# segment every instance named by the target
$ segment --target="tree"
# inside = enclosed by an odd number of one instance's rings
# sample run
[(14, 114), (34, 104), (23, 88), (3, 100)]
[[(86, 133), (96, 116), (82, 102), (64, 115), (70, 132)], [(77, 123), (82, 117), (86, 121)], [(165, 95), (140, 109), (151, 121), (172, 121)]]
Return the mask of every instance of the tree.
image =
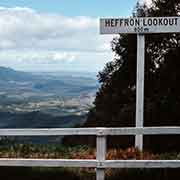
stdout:
[[(176, 125), (180, 125), (180, 87), (179, 83), (180, 77), (180, 34), (152, 34), (150, 35), (146, 35), (145, 72), (145, 126)], [(114, 60), (106, 64), (105, 68), (98, 75), (101, 87), (97, 93), (96, 98), (94, 103), (95, 107), (90, 112), (85, 126), (91, 126), (120, 127), (135, 126), (135, 103), (136, 81), (136, 35), (120, 35), (120, 36), (112, 40), (112, 50), (115, 54)], [(144, 16), (154, 17), (171, 16), (176, 16), (180, 15), (180, 4), (179, 0), (154, 0), (152, 7), (149, 8), (144, 5), (137, 4), (133, 13), (133, 16), (143, 17)], [(149, 148), (150, 147), (156, 150), (164, 149), (163, 143), (167, 146), (167, 140), (169, 147), (173, 148), (176, 143), (176, 139), (171, 137), (169, 140), (167, 136), (165, 137), (151, 137), (153, 138), (145, 137), (145, 147)], [(122, 137), (117, 141), (122, 145), (126, 146), (130, 143), (133, 146), (133, 138), (126, 138)], [(152, 147), (151, 145), (153, 142), (158, 143), (160, 147)]]

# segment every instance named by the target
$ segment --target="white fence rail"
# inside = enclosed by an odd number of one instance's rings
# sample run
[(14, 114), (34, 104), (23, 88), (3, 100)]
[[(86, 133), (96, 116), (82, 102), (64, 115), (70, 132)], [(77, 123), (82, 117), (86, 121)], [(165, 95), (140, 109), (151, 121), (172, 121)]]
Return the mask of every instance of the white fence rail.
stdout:
[(180, 160), (105, 160), (106, 152), (106, 136), (127, 135), (141, 135), (176, 134), (180, 134), (180, 127), (144, 127), (140, 128), (134, 127), (130, 127), (128, 128), (68, 128), (62, 129), (64, 128), (42, 129), (0, 129), (0, 136), (49, 136), (82, 135), (95, 135), (97, 142), (97, 152), (95, 160), (65, 159), (18, 159), (0, 158), (0, 166), (12, 166), (35, 167), (92, 167), (96, 168), (96, 180), (105, 180), (105, 169), (108, 168), (180, 168)]
[(129, 127), (127, 128), (50, 128), (30, 129), (0, 129), (0, 136), (54, 136), (77, 135), (87, 135), (104, 136), (111, 135), (109, 136), (124, 135), (138, 135), (142, 134), (144, 135), (169, 134), (180, 134), (180, 127), (144, 127), (140, 128), (136, 127)]

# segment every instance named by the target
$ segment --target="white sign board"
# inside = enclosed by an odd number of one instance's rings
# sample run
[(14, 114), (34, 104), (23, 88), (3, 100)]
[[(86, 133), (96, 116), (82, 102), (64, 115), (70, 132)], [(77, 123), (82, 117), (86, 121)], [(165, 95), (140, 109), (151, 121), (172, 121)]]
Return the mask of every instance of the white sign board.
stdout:
[(140, 33), (144, 34), (149, 33), (176, 33), (180, 32), (180, 17), (147, 17), (143, 18), (104, 18), (100, 19), (100, 33), (103, 34), (136, 34)]

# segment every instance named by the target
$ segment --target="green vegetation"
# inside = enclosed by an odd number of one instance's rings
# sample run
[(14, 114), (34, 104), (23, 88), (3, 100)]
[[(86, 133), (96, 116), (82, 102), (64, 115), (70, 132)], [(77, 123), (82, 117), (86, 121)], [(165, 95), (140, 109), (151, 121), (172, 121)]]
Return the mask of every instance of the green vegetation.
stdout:
[[(180, 78), (180, 34), (151, 34), (146, 36), (145, 71), (145, 103), (144, 126), (180, 126), (180, 86), (179, 82)], [(136, 54), (137, 42), (136, 35), (120, 35), (120, 36), (112, 40), (112, 50), (115, 54), (114, 60), (106, 64), (104, 68), (99, 74), (99, 81), (102, 85), (97, 93), (94, 103), (95, 107), (90, 110), (87, 121), (84, 126), (89, 127), (122, 127), (135, 126), (135, 116), (136, 82)], [(141, 6), (138, 4), (133, 13), (133, 16), (145, 17), (150, 16), (150, 17), (179, 16), (180, 12), (180, 0), (154, 0), (152, 7)], [(168, 150), (171, 151), (176, 150), (180, 150), (180, 145), (177, 143), (180, 137), (178, 136), (171, 136), (145, 136), (144, 143), (145, 148), (153, 150), (157, 152)], [(134, 137), (122, 137), (114, 138), (114, 137), (110, 139), (109, 144), (119, 144), (120, 147), (128, 147), (129, 145), (133, 146), (134, 142)], [(92, 144), (93, 140), (89, 139), (89, 144)], [(87, 139), (83, 142), (86, 143)]]
[[(0, 158), (46, 158), (50, 159), (53, 158), (58, 159), (56, 158), (63, 159), (61, 158), (68, 159), (96, 159), (96, 149), (84, 145), (74, 146), (64, 146), (60, 144), (30, 144), (18, 143), (15, 141), (8, 138), (5, 138), (0, 141)], [(123, 160), (130, 159), (156, 159), (154, 160), (161, 159), (180, 159), (180, 153), (175, 151), (170, 153), (169, 152), (161, 153), (155, 153), (148, 151), (141, 152), (137, 149), (132, 147), (125, 149), (116, 148), (112, 148), (108, 149), (106, 156), (106, 159), (112, 160), (113, 159), (125, 159)]]
[(66, 147), (60, 144), (27, 144), (17, 143), (16, 141), (8, 139), (9, 138), (5, 138), (0, 141), (0, 158), (61, 158), (68, 159), (73, 158), (77, 155), (83, 153), (81, 152), (86, 152), (86, 154), (92, 154), (92, 151), (91, 153), (89, 152), (93, 150), (89, 150), (87, 146), (82, 146)]
[[(0, 141), (0, 157), (7, 158), (19, 158), (17, 157), (26, 158), (52, 158), (83, 159), (95, 159), (95, 149), (84, 146), (67, 147), (60, 145), (55, 144), (53, 145), (44, 145), (22, 144), (18, 144), (6, 138)], [(50, 178), (57, 179), (63, 179), (67, 178), (69, 180), (91, 180), (95, 179), (95, 169), (93, 168), (38, 168), (8, 167), (0, 167), (0, 179), (12, 179), (17, 180), (25, 179), (29, 180), (40, 179), (49, 180)], [(114, 180), (119, 179), (120, 176), (123, 179), (134, 179), (134, 177), (144, 180), (148, 180), (153, 179), (155, 180), (159, 178), (168, 179), (168, 177), (174, 177), (179, 173), (177, 169), (160, 169), (156, 170), (150, 169), (118, 169), (114, 170), (110, 169), (106, 169), (106, 180)], [(155, 154), (148, 152), (141, 152), (134, 148), (129, 148), (124, 150), (122, 149), (109, 149), (107, 153), (107, 159), (180, 159), (180, 155), (175, 152), (171, 154), (167, 153), (163, 154)]]

